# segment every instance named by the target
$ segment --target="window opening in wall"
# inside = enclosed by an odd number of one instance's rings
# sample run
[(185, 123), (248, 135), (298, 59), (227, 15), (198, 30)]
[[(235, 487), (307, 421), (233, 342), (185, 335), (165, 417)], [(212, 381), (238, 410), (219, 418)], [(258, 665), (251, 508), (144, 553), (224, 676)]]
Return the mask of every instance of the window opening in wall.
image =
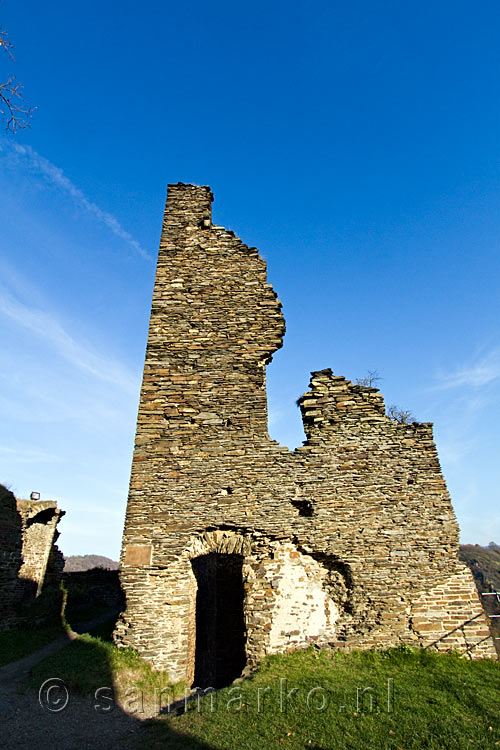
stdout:
[(313, 504), (308, 500), (292, 500), (291, 503), (298, 511), (299, 516), (308, 517), (313, 516), (314, 511)]

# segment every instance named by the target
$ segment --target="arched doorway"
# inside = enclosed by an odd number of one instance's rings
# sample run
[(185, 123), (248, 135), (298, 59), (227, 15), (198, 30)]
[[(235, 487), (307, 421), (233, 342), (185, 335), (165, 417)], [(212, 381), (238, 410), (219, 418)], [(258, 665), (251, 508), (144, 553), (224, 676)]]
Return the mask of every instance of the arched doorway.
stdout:
[(246, 632), (243, 607), (244, 597), (242, 570), (243, 555), (212, 552), (192, 559), (191, 563), (197, 583), (196, 608), (196, 633), (194, 687), (205, 688), (209, 687), (220, 688), (228, 685), (241, 674), (246, 662), (245, 648)]

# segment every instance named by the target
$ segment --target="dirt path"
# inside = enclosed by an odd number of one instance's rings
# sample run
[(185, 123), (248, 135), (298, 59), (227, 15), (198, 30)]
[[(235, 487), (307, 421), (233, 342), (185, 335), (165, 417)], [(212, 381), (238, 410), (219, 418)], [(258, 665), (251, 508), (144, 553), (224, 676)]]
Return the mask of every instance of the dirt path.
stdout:
[(82, 624), (76, 628), (77, 632), (62, 636), (52, 643), (25, 657), (0, 669), (0, 719), (2, 744), (4, 748), (20, 750), (52, 748), (62, 750), (110, 748), (137, 748), (141, 722), (123, 712), (119, 707), (110, 705), (111, 710), (104, 712), (96, 710), (95, 698), (67, 694), (55, 683), (50, 683), (38, 692), (33, 690), (22, 691), (21, 687), (33, 666), (70, 643), (79, 633), (83, 633), (109, 619), (113, 612), (109, 612), (90, 622)]
[(30, 670), (41, 661), (66, 646), (80, 634), (87, 632), (91, 629), (105, 622), (118, 613), (117, 610), (108, 610), (107, 612), (95, 619), (79, 624), (73, 629), (51, 643), (32, 653), (14, 662), (12, 662), (0, 668), (0, 696), (4, 690), (10, 691), (13, 685), (25, 679)]

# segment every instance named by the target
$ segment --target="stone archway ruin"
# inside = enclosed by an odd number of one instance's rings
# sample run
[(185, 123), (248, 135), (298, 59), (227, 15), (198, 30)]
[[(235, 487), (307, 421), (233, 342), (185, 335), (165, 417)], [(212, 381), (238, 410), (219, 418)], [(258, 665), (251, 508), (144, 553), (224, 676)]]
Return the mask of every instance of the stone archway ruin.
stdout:
[[(441, 471), (430, 423), (398, 424), (388, 418), (378, 389), (356, 385), (328, 369), (312, 373), (309, 389), (299, 400), (306, 436), (304, 445), (291, 452), (268, 437), (265, 368), (282, 343), (285, 327), (279, 299), (267, 281), (266, 265), (258, 252), (212, 221), (210, 188), (180, 184), (169, 185), (154, 290), (120, 567), (127, 607), (114, 635), (118, 644), (133, 647), (174, 680), (194, 682), (196, 659), (196, 617), (197, 575), (206, 598), (218, 604), (213, 590), (219, 567), (236, 560), (243, 585), (243, 602), (233, 609), (243, 612), (245, 663), (253, 665), (266, 654), (318, 643), (360, 648), (383, 647), (404, 643), (466, 650), (471, 657), (496, 655), (471, 575), (458, 558), (458, 527)], [(465, 645), (453, 635), (462, 627), (468, 631)], [(199, 622), (197, 627), (215, 633), (217, 627)], [(194, 572), (192, 559), (208, 558)], [(214, 672), (211, 666), (202, 677), (209, 682)], [(233, 673), (243, 660), (234, 656)]]
[(195, 641), (194, 686), (205, 689), (209, 687), (218, 688), (229, 686), (241, 674), (246, 664), (246, 631), (244, 611), (243, 556), (234, 553), (224, 554), (213, 552), (193, 558), (191, 562), (197, 586), (194, 617)]

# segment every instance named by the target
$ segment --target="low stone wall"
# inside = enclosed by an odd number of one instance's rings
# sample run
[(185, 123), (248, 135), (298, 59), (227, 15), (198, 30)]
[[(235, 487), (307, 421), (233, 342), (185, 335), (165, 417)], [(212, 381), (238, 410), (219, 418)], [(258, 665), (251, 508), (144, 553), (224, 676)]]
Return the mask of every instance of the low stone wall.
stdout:
[[(410, 625), (422, 645), (440, 650), (456, 649), (472, 658), (483, 656), (493, 656), (490, 631), (469, 569), (461, 563), (461, 570), (437, 586), (425, 592), (411, 603)], [(464, 609), (466, 609), (468, 616), (464, 621)]]

